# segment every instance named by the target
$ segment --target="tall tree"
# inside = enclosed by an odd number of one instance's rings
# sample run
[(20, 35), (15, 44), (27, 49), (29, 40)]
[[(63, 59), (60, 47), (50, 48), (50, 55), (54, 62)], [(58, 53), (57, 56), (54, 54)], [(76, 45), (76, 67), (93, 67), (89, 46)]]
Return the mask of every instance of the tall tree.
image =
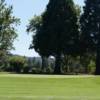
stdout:
[(84, 13), (82, 14), (80, 22), (81, 22), (81, 27), (82, 33), (81, 35), (82, 47), (86, 49), (82, 50), (90, 53), (96, 53), (96, 70), (95, 74), (100, 75), (100, 0), (85, 0), (85, 5), (83, 11), (84, 9)]
[[(17, 37), (16, 28), (15, 30), (15, 25), (17, 25), (19, 23), (19, 19), (12, 15), (12, 13), (13, 7), (11, 6), (7, 6), (7, 3), (6, 5), (5, 0), (0, 0), (0, 54), (4, 54), (4, 56), (5, 56), (7, 52), (13, 48), (13, 42), (16, 37)], [(1, 56), (0, 58), (0, 62), (4, 61), (4, 59), (3, 61)]]
[[(46, 11), (42, 14), (41, 18), (42, 18), (41, 24), (39, 24), (36, 21), (35, 28), (37, 29), (36, 34), (33, 38), (33, 44), (35, 49), (39, 54), (43, 56), (48, 57), (51, 55), (55, 57), (56, 61), (54, 72), (54, 73), (59, 74), (61, 73), (61, 57), (63, 53), (75, 53), (77, 45), (75, 44), (78, 44), (79, 37), (78, 22), (78, 12), (79, 8), (77, 11), (75, 4), (74, 6), (73, 0), (49, 0), (49, 5), (48, 3)], [(38, 27), (36, 27), (37, 25), (38, 24)], [(30, 25), (32, 25), (31, 23)], [(34, 24), (34, 21), (33, 22)]]
[(61, 65), (61, 57), (63, 53), (71, 53), (75, 52), (71, 50), (75, 50), (75, 44), (77, 44), (79, 36), (78, 27), (78, 23), (77, 12), (75, 8), (75, 6), (73, 2), (73, 0), (49, 0), (49, 5), (48, 3), (46, 11), (42, 17), (43, 17), (43, 22), (42, 29), (41, 27), (42, 32), (41, 36), (44, 36), (45, 38), (43, 43), (43, 47), (45, 47), (44, 49), (51, 55), (55, 56), (56, 62), (54, 63), (56, 63), (54, 71), (54, 73), (58, 73), (57, 74), (61, 73), (61, 69), (60, 71)]
[(32, 42), (30, 46), (30, 49), (33, 49), (34, 48), (36, 52), (38, 52), (40, 55), (42, 59), (42, 65), (41, 72), (44, 72), (44, 70), (47, 66), (48, 65), (47, 62), (48, 64), (47, 59), (49, 55), (48, 56), (47, 52), (44, 52), (42, 45), (43, 47), (43, 40), (41, 40), (40, 36), (41, 38), (41, 33), (40, 29), (41, 31), (42, 21), (42, 15), (36, 16), (36, 15), (29, 21), (29, 25), (27, 27), (27, 31), (28, 33), (31, 32), (33, 33), (33, 37), (32, 35), (33, 39)]
[(7, 6), (7, 3), (6, 5), (5, 0), (0, 0), (0, 50), (8, 50), (12, 49), (13, 45), (13, 42), (14, 40), (17, 36), (16, 29), (13, 27), (19, 23), (19, 19), (18, 18), (14, 18), (16, 17), (12, 15), (12, 11), (13, 7), (11, 6)]

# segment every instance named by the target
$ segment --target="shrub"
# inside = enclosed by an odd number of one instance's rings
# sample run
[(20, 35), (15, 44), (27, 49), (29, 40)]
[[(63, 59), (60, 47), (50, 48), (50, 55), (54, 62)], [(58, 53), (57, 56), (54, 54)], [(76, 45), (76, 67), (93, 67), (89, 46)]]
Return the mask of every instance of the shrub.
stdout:
[(9, 62), (10, 66), (9, 66), (8, 70), (11, 71), (19, 73), (22, 72), (27, 63), (26, 58), (25, 57), (17, 56), (11, 56), (13, 57), (9, 57)]

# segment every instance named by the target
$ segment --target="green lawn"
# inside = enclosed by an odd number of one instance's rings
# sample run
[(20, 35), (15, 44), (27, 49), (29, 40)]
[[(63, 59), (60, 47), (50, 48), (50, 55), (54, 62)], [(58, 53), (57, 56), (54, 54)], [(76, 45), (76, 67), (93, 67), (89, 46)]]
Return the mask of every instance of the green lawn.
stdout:
[(90, 76), (52, 76), (51, 74), (51, 76), (29, 75), (16, 75), (4, 74), (0, 74), (0, 100), (100, 100), (100, 77)]

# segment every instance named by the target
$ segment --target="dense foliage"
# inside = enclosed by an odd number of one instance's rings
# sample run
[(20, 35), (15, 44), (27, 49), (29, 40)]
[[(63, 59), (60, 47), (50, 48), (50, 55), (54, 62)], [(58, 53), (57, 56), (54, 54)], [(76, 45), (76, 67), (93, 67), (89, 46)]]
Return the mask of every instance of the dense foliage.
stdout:
[(19, 19), (12, 15), (12, 13), (13, 7), (11, 6), (7, 6), (7, 3), (6, 5), (5, 0), (0, 0), (0, 50), (9, 50), (13, 48), (13, 43), (14, 39), (18, 36), (17, 35), (15, 28), (15, 24), (16, 26), (19, 22)]
[[(80, 17), (80, 11), (81, 13), (79, 6), (75, 5), (73, 0), (49, 0), (49, 2), (47, 6), (45, 11), (39, 16), (34, 15), (36, 16), (29, 21), (29, 25), (27, 27), (27, 32), (32, 32), (33, 34), (32, 38), (33, 38), (32, 42), (30, 46), (30, 50), (34, 48), (36, 52), (38, 52), (42, 59), (42, 60), (38, 59), (35, 64), (35, 59), (18, 56), (11, 55), (9, 52), (12, 48), (14, 50), (13, 43), (17, 36), (18, 35), (15, 27), (20, 23), (19, 19), (12, 15), (13, 13), (13, 7), (11, 6), (7, 6), (5, 0), (0, 0), (0, 71), (8, 71), (20, 73), (51, 73), (59, 74), (64, 73), (70, 74), (75, 73), (73, 74), (82, 73), (94, 73), (94, 69), (96, 75), (100, 75), (100, 66), (99, 68), (100, 62), (100, 0), (85, 0), (85, 4), (83, 8), (83, 12)], [(49, 59), (52, 55), (53, 59)], [(95, 67), (96, 65), (96, 69), (95, 71)]]
[[(6, 5), (5, 0), (0, 0), (0, 55), (3, 55), (1, 56), (0, 57), (0, 67), (4, 66), (7, 56), (6, 58), (6, 54), (7, 55), (9, 50), (13, 49), (13, 43), (17, 36), (17, 32), (16, 31), (15, 26), (19, 24), (19, 19), (12, 15), (13, 11), (12, 13), (13, 7), (11, 6), (7, 6), (7, 3)], [(2, 61), (3, 65), (1, 63)]]
[(84, 48), (83, 52), (84, 50), (85, 54), (86, 52), (90, 53), (90, 55), (96, 54), (96, 70), (95, 74), (99, 74), (100, 76), (100, 0), (85, 0), (85, 5), (83, 11), (84, 9), (84, 13), (82, 14), (80, 22), (81, 22), (81, 27), (82, 31), (81, 40), (82, 44), (81, 48)]
[[(61, 73), (61, 58), (62, 54), (73, 54), (77, 53), (78, 48), (77, 48), (79, 43), (79, 39), (78, 22), (78, 16), (77, 11), (74, 4), (72, 0), (59, 0), (61, 1), (55, 0), (50, 0), (46, 10), (42, 15), (40, 18), (39, 17), (35, 18), (35, 24), (32, 24), (31, 23), (33, 22), (34, 23), (34, 20), (31, 20), (32, 22), (31, 22), (28, 29), (29, 29), (33, 30), (35, 26), (36, 34), (33, 38), (33, 42), (32, 43), (35, 50), (42, 56), (47, 56), (45, 57), (54, 56), (56, 60), (56, 61), (54, 73)], [(42, 22), (41, 20), (37, 20), (37, 19), (42, 19)], [(39, 22), (41, 23), (37, 23), (37, 21)], [(32, 26), (32, 25), (33, 25), (33, 29)]]
[(21, 73), (22, 70), (23, 72), (24, 67), (27, 66), (27, 61), (25, 57), (17, 56), (12, 56), (10, 57), (9, 58), (9, 66), (7, 70), (14, 72)]

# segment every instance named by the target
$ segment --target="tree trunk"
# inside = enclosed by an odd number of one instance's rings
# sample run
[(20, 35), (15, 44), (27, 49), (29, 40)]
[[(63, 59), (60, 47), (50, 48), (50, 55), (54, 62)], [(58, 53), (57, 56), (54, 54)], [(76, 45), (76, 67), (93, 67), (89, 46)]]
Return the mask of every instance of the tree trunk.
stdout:
[(88, 74), (89, 73), (88, 68), (88, 64), (87, 64), (83, 67), (85, 67), (85, 74)]
[(54, 74), (61, 74), (61, 54), (57, 54), (59, 55), (56, 55), (55, 59), (55, 63)]
[(99, 31), (98, 42), (97, 46), (97, 50), (96, 55), (97, 53), (96, 58), (96, 66), (95, 75), (100, 75), (100, 22), (99, 24), (99, 29), (98, 27)]
[(98, 46), (97, 51), (96, 62), (96, 66), (95, 75), (100, 75), (100, 48)]
[(45, 70), (48, 66), (48, 59), (47, 61), (48, 58), (44, 56), (42, 56), (42, 65), (41, 72), (45, 72)]

